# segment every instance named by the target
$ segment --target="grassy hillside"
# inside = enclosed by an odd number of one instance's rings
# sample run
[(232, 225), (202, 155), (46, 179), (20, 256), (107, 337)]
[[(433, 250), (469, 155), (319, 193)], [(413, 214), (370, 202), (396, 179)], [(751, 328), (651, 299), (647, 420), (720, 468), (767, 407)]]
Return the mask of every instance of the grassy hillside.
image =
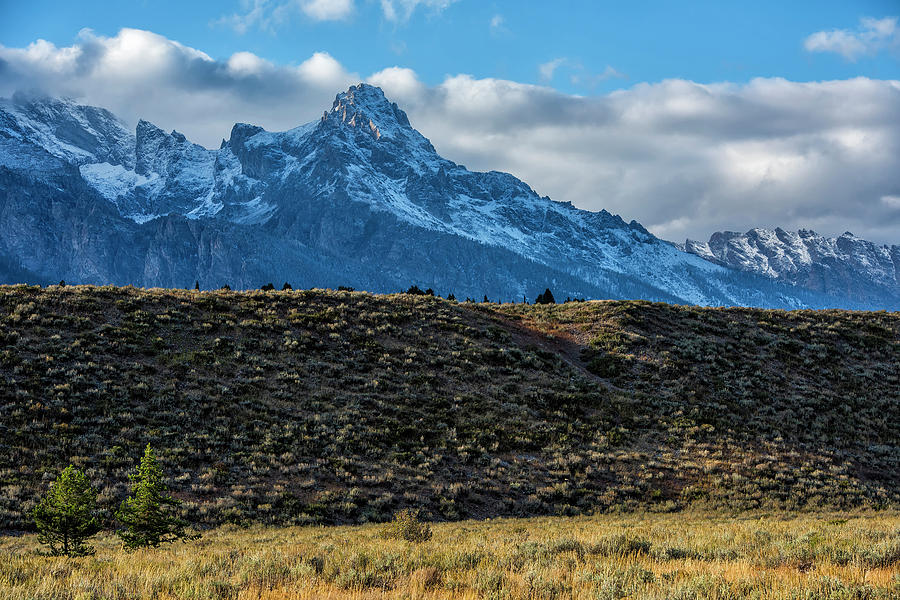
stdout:
[(115, 506), (126, 493), (126, 475), (148, 441), (156, 447), (189, 517), (200, 522), (347, 523), (386, 519), (399, 508), (413, 505), (435, 520), (504, 515), (580, 514), (641, 508), (665, 512), (690, 506), (710, 509), (900, 507), (900, 314), (692, 308), (642, 302), (594, 302), (547, 306), (459, 304), (432, 297), (323, 291), (269, 292), (202, 292), (102, 287), (0, 287), (0, 529), (28, 527), (24, 513), (68, 461), (87, 469), (105, 507)]
[(615, 515), (459, 522), (434, 525), (432, 540), (417, 544), (383, 539), (384, 524), (328, 528), (308, 527), (239, 529), (232, 526), (206, 532), (200, 541), (125, 555), (116, 537), (107, 534), (96, 539), (97, 556), (73, 559), (37, 557), (36, 536), (0, 537), (0, 596), (7, 600), (65, 600), (115, 598), (265, 599), (270, 600), (367, 599), (646, 600), (896, 600), (900, 595), (900, 517), (895, 513), (726, 517), (698, 515)]

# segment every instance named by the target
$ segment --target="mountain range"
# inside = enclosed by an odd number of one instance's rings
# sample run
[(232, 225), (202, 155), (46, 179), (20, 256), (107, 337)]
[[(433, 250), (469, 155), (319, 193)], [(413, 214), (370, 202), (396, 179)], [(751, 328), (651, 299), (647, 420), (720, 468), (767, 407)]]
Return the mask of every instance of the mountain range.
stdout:
[(873, 306), (896, 307), (900, 298), (900, 245), (878, 245), (847, 232), (836, 238), (826, 238), (810, 230), (801, 230), (795, 233), (778, 228), (771, 230), (756, 228), (742, 234), (735, 232), (717, 232), (705, 243), (688, 239), (682, 248), (717, 264), (762, 275), (809, 289)]
[(689, 241), (681, 247), (655, 237), (639, 224), (604, 211), (592, 212), (543, 197), (511, 174), (473, 171), (439, 156), (429, 140), (412, 127), (406, 114), (377, 87), (361, 83), (340, 94), (320, 119), (282, 133), (239, 122), (215, 151), (141, 120), (133, 133), (111, 112), (65, 99), (19, 94), (0, 102), (0, 282), (123, 284), (152, 287), (255, 288), (269, 282), (307, 288), (349, 286), (376, 292), (396, 291), (414, 285), (457, 296), (508, 301), (532, 298), (548, 286), (558, 298), (636, 298), (688, 304), (782, 307), (898, 308), (900, 251), (850, 237), (828, 240), (802, 231), (798, 234), (754, 230), (745, 235), (715, 234), (708, 244)]

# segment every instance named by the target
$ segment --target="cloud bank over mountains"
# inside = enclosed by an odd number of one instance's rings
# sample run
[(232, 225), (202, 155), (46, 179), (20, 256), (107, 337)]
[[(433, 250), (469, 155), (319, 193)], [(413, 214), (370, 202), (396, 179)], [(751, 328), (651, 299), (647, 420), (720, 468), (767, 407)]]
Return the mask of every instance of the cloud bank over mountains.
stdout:
[[(74, 45), (62, 48), (41, 40), (22, 48), (0, 47), (0, 96), (28, 90), (65, 96), (110, 109), (133, 125), (142, 117), (168, 130), (176, 129), (198, 142), (215, 148), (236, 122), (249, 122), (280, 131), (320, 117), (338, 92), (361, 79), (380, 86), (408, 112), (412, 124), (431, 140), (441, 154), (472, 169), (509, 171), (532, 185), (537, 192), (593, 210), (606, 209), (641, 222), (654, 233), (666, 239), (705, 238), (713, 231), (757, 227), (812, 228), (830, 236), (847, 230), (876, 241), (896, 244), (900, 225), (900, 115), (900, 81), (862, 78), (820, 82), (795, 82), (777, 78), (752, 80), (743, 84), (724, 83), (704, 84), (677, 79), (641, 84), (605, 95), (585, 97), (563, 94), (548, 87), (456, 74), (435, 85), (426, 84), (412, 70), (393, 66), (372, 74), (355, 73), (326, 52), (316, 53), (295, 65), (277, 65), (246, 51), (221, 60), (146, 30), (125, 29), (108, 38), (85, 30)], [(388, 1), (398, 19), (420, 2)]]

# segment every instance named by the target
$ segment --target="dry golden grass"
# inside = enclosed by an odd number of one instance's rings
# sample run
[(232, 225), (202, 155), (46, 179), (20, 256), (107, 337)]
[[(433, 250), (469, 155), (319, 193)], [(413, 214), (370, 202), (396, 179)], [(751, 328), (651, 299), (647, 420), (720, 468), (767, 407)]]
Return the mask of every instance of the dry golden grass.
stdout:
[(111, 534), (98, 539), (96, 556), (74, 559), (41, 557), (35, 536), (0, 538), (0, 597), (7, 599), (191, 598), (198, 599), (440, 598), (713, 599), (894, 599), (900, 597), (900, 513), (768, 515), (726, 517), (684, 513), (676, 515), (647, 515), (472, 521), (433, 525), (434, 538), (419, 545), (382, 537), (383, 524), (351, 527), (239, 528), (228, 526), (207, 532), (201, 541), (126, 555)]

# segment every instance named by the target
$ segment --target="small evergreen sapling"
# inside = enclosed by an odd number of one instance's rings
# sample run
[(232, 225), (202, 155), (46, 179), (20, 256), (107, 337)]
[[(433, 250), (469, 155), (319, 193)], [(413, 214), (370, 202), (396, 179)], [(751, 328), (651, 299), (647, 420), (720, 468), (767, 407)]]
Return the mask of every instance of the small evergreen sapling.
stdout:
[(129, 477), (133, 483), (132, 495), (122, 503), (116, 514), (117, 518), (126, 528), (118, 532), (127, 551), (145, 547), (156, 547), (180, 539), (184, 541), (200, 538), (199, 534), (191, 534), (186, 531), (187, 522), (177, 517), (172, 511), (180, 502), (169, 494), (168, 488), (163, 481), (163, 473), (155, 454), (148, 444), (137, 468)]
[(51, 555), (83, 556), (93, 554), (94, 550), (84, 542), (99, 531), (99, 524), (95, 516), (96, 504), (96, 495), (84, 473), (70, 464), (51, 485), (50, 489), (33, 510), (32, 515), (39, 533), (38, 538), (40, 542), (49, 546)]

